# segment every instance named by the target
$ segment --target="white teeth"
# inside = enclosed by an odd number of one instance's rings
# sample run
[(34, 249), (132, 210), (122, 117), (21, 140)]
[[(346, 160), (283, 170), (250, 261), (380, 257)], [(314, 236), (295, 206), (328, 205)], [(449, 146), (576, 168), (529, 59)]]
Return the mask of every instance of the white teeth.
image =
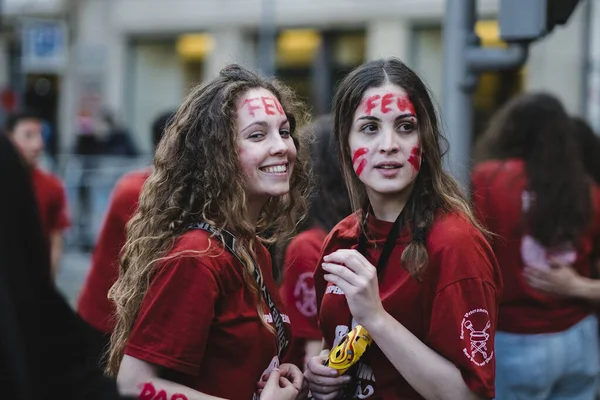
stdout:
[(268, 173), (283, 173), (287, 172), (287, 166), (285, 165), (279, 165), (275, 166), (271, 166), (263, 168), (260, 168), (264, 171)]
[(398, 166), (386, 165), (381, 165), (383, 166), (379, 166), (378, 168), (385, 169), (393, 169), (398, 168)]

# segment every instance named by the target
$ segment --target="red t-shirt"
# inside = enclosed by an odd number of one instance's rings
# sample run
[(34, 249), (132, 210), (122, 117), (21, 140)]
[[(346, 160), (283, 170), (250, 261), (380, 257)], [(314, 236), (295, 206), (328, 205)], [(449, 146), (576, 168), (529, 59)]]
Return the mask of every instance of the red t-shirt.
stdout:
[[(499, 312), (498, 329), (502, 331), (524, 334), (550, 333), (564, 331), (584, 318), (593, 311), (590, 303), (579, 299), (557, 297), (540, 292), (528, 285), (522, 273), (524, 266), (521, 249), (521, 241), (526, 231), (523, 225), (523, 193), (527, 186), (527, 180), (524, 162), (518, 158), (501, 161), (487, 161), (475, 166), (472, 176), (473, 202), (480, 219), (492, 233), (499, 235), (491, 240), (503, 276), (504, 286)], [(591, 269), (590, 261), (592, 252), (600, 250), (600, 213), (596, 211), (590, 231), (582, 237), (576, 248), (576, 259), (573, 265), (578, 274), (589, 277)], [(593, 203), (596, 210), (600, 209), (600, 189), (593, 187)]]
[(126, 241), (126, 224), (136, 211), (140, 193), (144, 183), (150, 174), (150, 168), (125, 174), (116, 184), (108, 209), (92, 258), (92, 264), (78, 301), (78, 312), (84, 320), (97, 329), (107, 334), (111, 334), (114, 327), (114, 305), (108, 300), (107, 295), (109, 290), (118, 278), (119, 268), (119, 254)]
[[(407, 228), (402, 230), (387, 265), (379, 277), (380, 295), (384, 309), (425, 344), (457, 366), (469, 388), (480, 396), (493, 399), (495, 392), (495, 371), (494, 340), (501, 283), (500, 273), (491, 248), (480, 232), (464, 217), (457, 214), (436, 215), (425, 241), (430, 263), (420, 282), (412, 278), (400, 263), (401, 255), (411, 238)], [(361, 398), (378, 399), (423, 399), (401, 375), (374, 342), (367, 350), (359, 362), (358, 373)], [(315, 274), (315, 287), (320, 308), (319, 319), (322, 332), (329, 348), (348, 330), (351, 317), (345, 297), (340, 288), (323, 280), (324, 270), (319, 266)], [(354, 213), (338, 224), (329, 235), (325, 242), (322, 255), (327, 255), (338, 249), (357, 249), (359, 224)], [(367, 222), (368, 235), (375, 241), (375, 246), (368, 244), (366, 258), (375, 266), (392, 224), (369, 216)]]
[[(257, 383), (277, 352), (276, 336), (265, 327), (260, 319), (273, 320), (267, 308), (264, 314), (259, 316), (257, 309), (257, 296), (247, 287), (242, 265), (214, 238), (209, 240), (209, 233), (199, 230), (192, 230), (183, 234), (177, 241), (169, 255), (182, 254), (158, 265), (142, 304), (124, 353), (137, 358), (163, 367), (168, 370), (169, 379), (210, 395), (231, 399), (250, 400), (255, 392)], [(282, 313), (283, 309), (272, 273), (271, 259), (267, 249), (261, 244), (256, 244), (257, 263), (260, 267), (267, 288)], [(289, 334), (289, 317), (283, 313), (285, 324)], [(190, 251), (207, 252), (195, 257)]]
[(315, 227), (299, 233), (290, 243), (286, 250), (284, 265), (283, 279), (280, 288), (280, 294), (287, 312), (292, 323), (292, 339), (284, 361), (297, 365), (302, 371), (304, 369), (305, 347), (307, 340), (321, 340), (321, 332), (318, 326), (317, 309), (313, 276), (320, 258), (321, 249), (327, 233), (323, 228)]
[(48, 241), (52, 233), (63, 230), (71, 225), (68, 215), (67, 204), (64, 186), (60, 180), (53, 175), (35, 167), (32, 171), (32, 182), (38, 206), (43, 233)]

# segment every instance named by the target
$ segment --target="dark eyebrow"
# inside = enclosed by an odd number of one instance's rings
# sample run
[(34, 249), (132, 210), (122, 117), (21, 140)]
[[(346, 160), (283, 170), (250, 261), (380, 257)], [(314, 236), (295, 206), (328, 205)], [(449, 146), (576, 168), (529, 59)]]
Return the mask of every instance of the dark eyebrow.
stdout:
[(378, 122), (382, 121), (378, 118), (373, 116), (362, 116), (356, 119), (358, 120), (356, 121), (365, 120)]
[(289, 121), (290, 120), (286, 119), (285, 120), (281, 122), (280, 127), (284, 125), (289, 123)]
[(244, 128), (243, 128), (241, 132), (243, 132), (252, 127), (255, 125), (259, 125), (261, 127), (265, 128), (268, 126), (267, 122), (263, 121), (257, 121), (253, 122)]
[(396, 120), (399, 120), (409, 118), (415, 118), (416, 120), (416, 116), (414, 114), (410, 113), (404, 113), (406, 114), (402, 114), (397, 117)]

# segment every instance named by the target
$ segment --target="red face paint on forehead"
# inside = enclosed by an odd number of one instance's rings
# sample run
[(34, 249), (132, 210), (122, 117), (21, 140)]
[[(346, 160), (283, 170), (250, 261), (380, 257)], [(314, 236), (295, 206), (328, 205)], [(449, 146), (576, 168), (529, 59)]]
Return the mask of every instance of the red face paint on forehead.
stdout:
[(407, 160), (417, 172), (420, 170), (421, 162), (422, 151), (419, 147), (415, 147), (411, 150), (411, 154)]
[(407, 95), (399, 95), (395, 93), (387, 93), (382, 96), (378, 94), (368, 97), (364, 102), (364, 111), (366, 115), (370, 115), (375, 110), (379, 109), (381, 113), (386, 114), (394, 109), (394, 103), (398, 111), (411, 113), (416, 116), (416, 113), (413, 105), (409, 100)]
[(243, 104), (248, 111), (253, 118), (256, 110), (263, 110), (266, 115), (285, 115), (283, 108), (277, 98), (270, 96), (264, 96), (260, 97), (255, 97), (246, 99)]
[(412, 103), (409, 99), (407, 95), (400, 97), (397, 98), (397, 106), (400, 111), (407, 111), (414, 115), (416, 115), (416, 113), (414, 107)]

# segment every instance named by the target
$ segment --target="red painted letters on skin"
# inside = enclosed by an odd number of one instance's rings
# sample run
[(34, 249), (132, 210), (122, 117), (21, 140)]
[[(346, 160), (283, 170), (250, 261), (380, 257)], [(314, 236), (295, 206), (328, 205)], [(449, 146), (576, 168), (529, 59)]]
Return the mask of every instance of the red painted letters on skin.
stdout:
[[(352, 162), (353, 165), (362, 157), (367, 153), (368, 153), (368, 148), (363, 147), (356, 150), (353, 155)], [(366, 165), (366, 160), (362, 159), (359, 164), (356, 168), (356, 172), (357, 176), (360, 176), (364, 169)]]
[(366, 106), (365, 113), (368, 115), (370, 115), (372, 110), (376, 107), (375, 101), (379, 99), (382, 96), (378, 95), (377, 95), (369, 97), (366, 101)]
[(422, 153), (420, 148), (418, 147), (414, 147), (411, 151), (411, 155), (409, 156), (408, 161), (413, 167), (417, 173), (420, 169), (421, 163), (421, 157)]
[(387, 93), (382, 97), (379, 95), (375, 95), (367, 98), (365, 102), (365, 112), (367, 115), (371, 115), (371, 112), (379, 106), (382, 113), (385, 114), (393, 110), (390, 105), (394, 103), (394, 98), (396, 98), (395, 102), (397, 107), (400, 112), (407, 112), (413, 115), (416, 115), (414, 107), (410, 100), (409, 101), (408, 96), (398, 96), (393, 93)]
[[(141, 400), (168, 400), (168, 396), (165, 390), (160, 390), (157, 394), (156, 389), (153, 384), (148, 382), (144, 384), (142, 391), (138, 397)], [(172, 395), (170, 400), (187, 400), (187, 398), (184, 394), (176, 393)]]
[[(244, 105), (246, 105), (249, 112), (252, 117), (256, 116), (254, 111), (263, 109), (266, 115), (275, 115), (277, 111), (278, 114), (284, 115), (283, 107), (275, 97), (262, 96), (262, 97), (249, 98), (244, 101)], [(254, 103), (260, 101), (260, 103)]]

